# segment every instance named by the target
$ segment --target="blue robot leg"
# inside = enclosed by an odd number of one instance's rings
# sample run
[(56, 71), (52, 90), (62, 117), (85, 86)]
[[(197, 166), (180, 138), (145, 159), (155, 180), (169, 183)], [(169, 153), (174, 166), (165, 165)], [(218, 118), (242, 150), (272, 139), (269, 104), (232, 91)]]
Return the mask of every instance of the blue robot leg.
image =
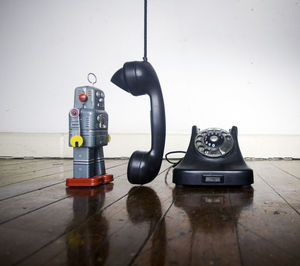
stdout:
[(106, 174), (105, 165), (104, 157), (103, 146), (99, 146), (95, 148), (95, 175), (104, 175)]
[(73, 149), (73, 156), (74, 160), (73, 165), (73, 174), (74, 178), (89, 178), (94, 176), (95, 174), (95, 169), (94, 165), (95, 165), (94, 155), (95, 153), (94, 148), (90, 148), (82, 147), (78, 148), (76, 147), (74, 148)]

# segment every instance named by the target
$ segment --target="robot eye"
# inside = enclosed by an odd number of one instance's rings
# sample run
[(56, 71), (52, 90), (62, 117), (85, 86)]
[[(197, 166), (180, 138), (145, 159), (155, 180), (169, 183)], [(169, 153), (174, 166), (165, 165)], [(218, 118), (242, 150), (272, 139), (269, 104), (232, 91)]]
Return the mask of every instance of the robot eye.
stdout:
[(86, 94), (80, 94), (79, 96), (79, 100), (82, 102), (86, 102), (88, 98)]

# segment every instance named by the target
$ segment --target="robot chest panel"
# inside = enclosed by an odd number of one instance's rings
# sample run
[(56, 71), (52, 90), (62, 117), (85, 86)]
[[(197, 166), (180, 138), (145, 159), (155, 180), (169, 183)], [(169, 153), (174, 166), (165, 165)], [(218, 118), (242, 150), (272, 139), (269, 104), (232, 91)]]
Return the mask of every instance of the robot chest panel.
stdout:
[(83, 129), (90, 130), (103, 129), (107, 129), (108, 123), (108, 116), (106, 112), (104, 111), (92, 109), (88, 110), (89, 109), (83, 109), (81, 112), (81, 128)]

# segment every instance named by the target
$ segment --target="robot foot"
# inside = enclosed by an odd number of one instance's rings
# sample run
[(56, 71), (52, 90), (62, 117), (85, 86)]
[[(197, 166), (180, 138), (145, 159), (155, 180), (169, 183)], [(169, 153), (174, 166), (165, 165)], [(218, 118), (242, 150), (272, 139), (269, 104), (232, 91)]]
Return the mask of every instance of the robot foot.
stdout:
[(103, 179), (103, 183), (106, 184), (107, 184), (113, 181), (114, 179), (113, 180), (113, 175), (109, 174), (106, 174), (102, 175), (98, 175), (94, 177), (98, 177)]
[(66, 186), (71, 187), (93, 187), (98, 186), (102, 184), (106, 184), (112, 182), (113, 180), (113, 175), (106, 174), (104, 175), (98, 175), (91, 178), (67, 178), (66, 181)]

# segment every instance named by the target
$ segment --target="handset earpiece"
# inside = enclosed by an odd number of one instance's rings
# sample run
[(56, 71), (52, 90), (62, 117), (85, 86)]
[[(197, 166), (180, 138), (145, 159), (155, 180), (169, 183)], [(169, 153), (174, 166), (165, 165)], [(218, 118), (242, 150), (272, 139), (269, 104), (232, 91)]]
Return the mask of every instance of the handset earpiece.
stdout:
[(155, 71), (151, 64), (145, 61), (126, 62), (123, 67), (114, 74), (111, 81), (116, 85), (135, 96), (145, 95), (145, 94), (149, 95), (151, 103), (151, 148), (150, 152), (136, 151), (131, 155), (128, 165), (127, 173), (129, 182), (133, 184), (143, 184), (151, 182), (158, 174), (161, 166), (164, 151), (166, 130), (165, 113), (163, 97), (159, 81)]

